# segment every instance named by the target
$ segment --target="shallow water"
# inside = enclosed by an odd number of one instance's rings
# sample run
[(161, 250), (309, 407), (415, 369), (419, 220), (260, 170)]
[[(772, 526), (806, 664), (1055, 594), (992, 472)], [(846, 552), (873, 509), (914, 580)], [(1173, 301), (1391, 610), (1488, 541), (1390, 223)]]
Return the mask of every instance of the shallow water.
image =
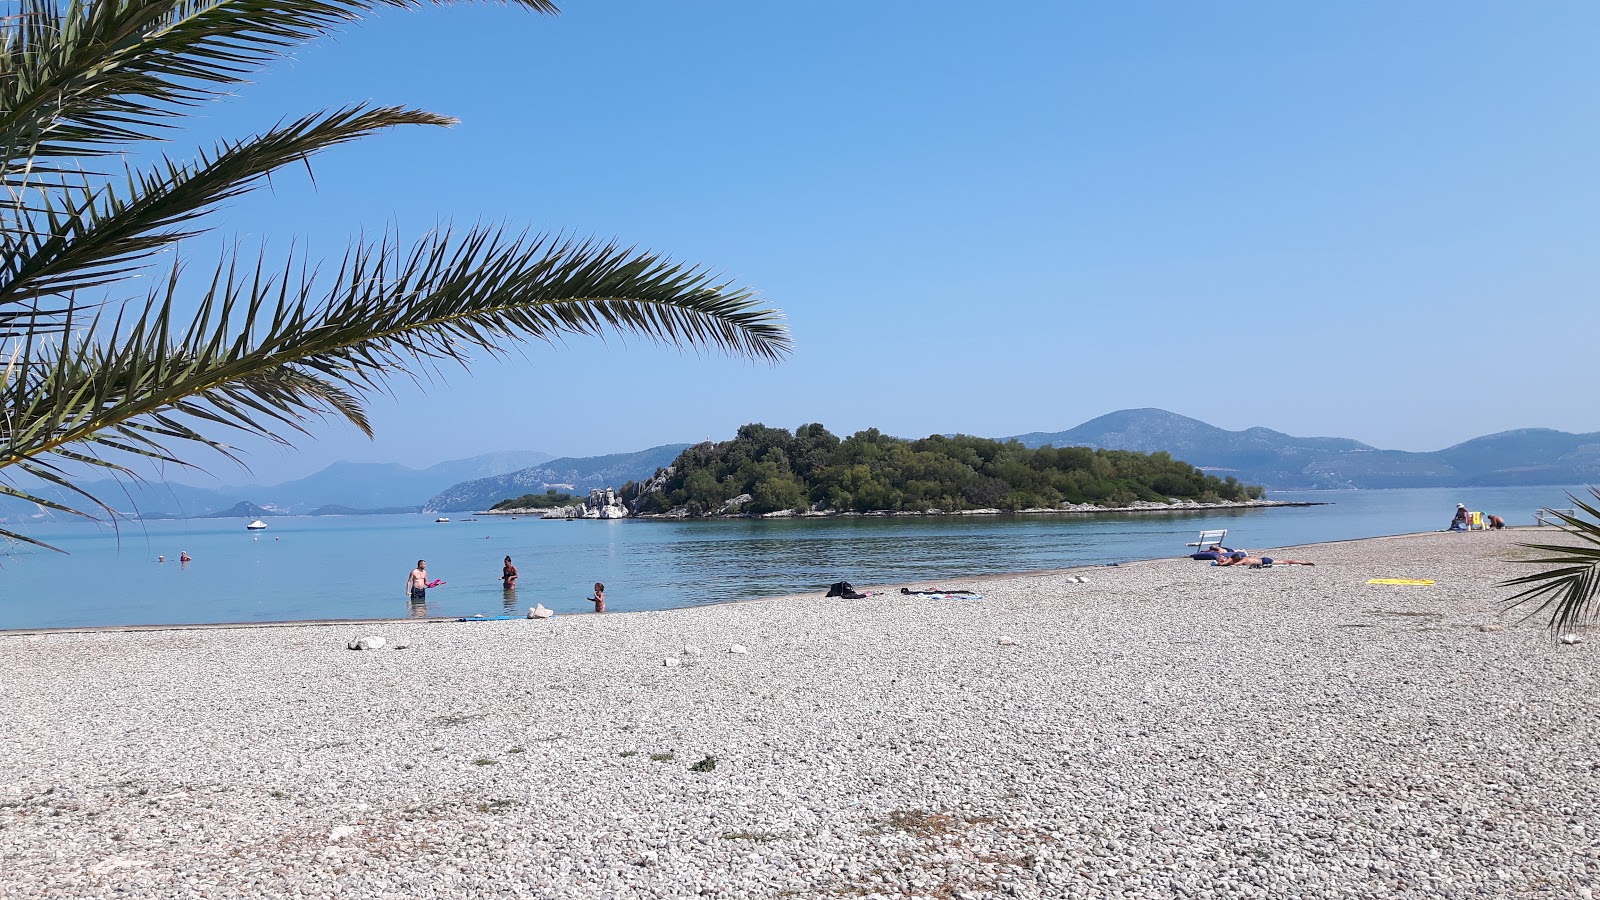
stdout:
[[(81, 522), (49, 522), (21, 527), (29, 535), (58, 545), (67, 555), (12, 545), (0, 567), (0, 628), (400, 617), (416, 612), (430, 615), (519, 614), (538, 601), (560, 613), (589, 612), (592, 583), (605, 582), (609, 612), (677, 607), (742, 598), (817, 591), (840, 579), (863, 585), (1089, 565), (1180, 555), (1202, 528), (1228, 528), (1228, 545), (1253, 549), (1443, 529), (1457, 504), (1502, 515), (1510, 525), (1530, 524), (1537, 508), (1569, 506), (1567, 486), (1518, 488), (1308, 492), (1273, 492), (1269, 499), (1317, 501), (1327, 506), (1167, 513), (847, 519), (682, 521), (561, 521), (487, 516), (440, 525), (425, 515), (273, 518), (265, 532), (247, 532), (244, 519), (157, 521), (125, 525), (119, 532)], [(430, 591), (426, 610), (413, 610), (404, 594), (405, 578), (420, 556), (446, 585)], [(509, 553), (521, 572), (519, 588), (509, 595), (499, 585), (501, 558)], [(186, 565), (175, 561), (182, 550), (195, 558)]]

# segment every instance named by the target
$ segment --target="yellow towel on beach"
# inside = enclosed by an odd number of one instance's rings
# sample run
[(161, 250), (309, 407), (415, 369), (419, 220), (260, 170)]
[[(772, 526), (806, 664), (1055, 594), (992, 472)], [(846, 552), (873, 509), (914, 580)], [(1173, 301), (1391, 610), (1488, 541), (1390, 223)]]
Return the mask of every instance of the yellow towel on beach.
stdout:
[(1368, 584), (1399, 585), (1431, 585), (1435, 583), (1432, 579), (1410, 579), (1388, 578), (1375, 578), (1367, 581)]

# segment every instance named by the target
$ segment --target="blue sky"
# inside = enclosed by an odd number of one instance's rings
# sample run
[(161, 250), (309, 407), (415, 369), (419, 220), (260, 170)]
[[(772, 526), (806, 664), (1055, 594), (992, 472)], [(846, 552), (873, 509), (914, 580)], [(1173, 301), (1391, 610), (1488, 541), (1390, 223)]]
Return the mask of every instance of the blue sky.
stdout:
[(461, 117), (459, 127), (393, 132), (316, 158), (316, 183), (294, 171), (220, 213), (218, 233), (190, 242), (183, 255), (201, 264), (225, 240), (299, 242), (333, 262), (353, 235), (395, 227), (410, 240), (443, 221), (487, 222), (611, 238), (706, 264), (758, 289), (788, 315), (797, 350), (778, 367), (657, 347), (633, 337), (542, 346), (373, 401), (377, 442), (331, 422), (293, 452), (251, 446), (252, 477), (220, 461), (209, 467), (225, 482), (295, 478), (337, 459), (428, 463), (505, 448), (584, 456), (729, 435), (749, 420), (788, 427), (819, 420), (841, 435), (872, 426), (903, 437), (955, 431), (993, 436), (1066, 428), (1117, 408), (1157, 406), (1233, 429), (1259, 425), (1295, 434), (1349, 436), (1380, 447), (1425, 450), (1520, 426), (1600, 431), (1597, 404), (1575, 399), (1599, 320), (1597, 286), (1600, 7), (1581, 3), (1087, 4), (572, 2), (554, 19), (487, 4), (383, 13), (264, 72), (232, 102), (208, 106), (173, 153), (214, 135), (241, 135), (317, 109), (361, 101), (408, 104)]

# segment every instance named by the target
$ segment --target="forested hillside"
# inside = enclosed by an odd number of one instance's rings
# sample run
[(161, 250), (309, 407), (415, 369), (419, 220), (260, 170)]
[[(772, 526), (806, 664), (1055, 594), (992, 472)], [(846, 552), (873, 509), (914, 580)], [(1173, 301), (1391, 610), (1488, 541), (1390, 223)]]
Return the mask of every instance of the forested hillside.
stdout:
[(737, 511), (759, 513), (817, 508), (839, 512), (1049, 508), (1067, 504), (1122, 506), (1141, 500), (1164, 502), (1172, 498), (1208, 502), (1260, 498), (1263, 489), (1209, 476), (1167, 454), (1079, 448), (1030, 449), (1017, 442), (962, 436), (904, 440), (870, 429), (841, 440), (819, 424), (802, 425), (796, 432), (754, 424), (741, 427), (735, 440), (691, 446), (676, 459), (670, 472), (644, 483), (628, 483), (622, 490), (622, 500), (639, 513), (661, 513), (683, 506), (691, 516), (719, 514), (728, 501), (747, 493), (752, 498)]

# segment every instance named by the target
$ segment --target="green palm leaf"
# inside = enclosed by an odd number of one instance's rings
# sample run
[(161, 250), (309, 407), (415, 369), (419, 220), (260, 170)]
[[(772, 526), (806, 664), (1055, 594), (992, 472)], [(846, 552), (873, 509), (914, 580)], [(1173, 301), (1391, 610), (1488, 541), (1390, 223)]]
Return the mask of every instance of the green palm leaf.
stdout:
[[(1544, 571), (1500, 582), (1503, 587), (1528, 586), (1505, 601), (1513, 608), (1535, 603), (1528, 616), (1550, 612), (1549, 629), (1557, 636), (1594, 620), (1600, 591), (1600, 508), (1569, 494), (1569, 498), (1580, 511), (1578, 516), (1555, 510), (1545, 510), (1546, 515), (1558, 519), (1561, 531), (1578, 542), (1574, 544), (1519, 544), (1525, 548), (1548, 554), (1525, 562), (1552, 567)], [(1600, 489), (1590, 487), (1590, 493), (1600, 502)]]
[[(224, 95), (225, 90), (289, 49), (359, 19), (362, 13), (380, 7), (417, 8), (422, 0), (71, 0), (21, 0), (15, 26), (6, 29), (0, 53), (0, 135), (5, 155), (0, 159), (8, 184), (15, 184), (20, 164), (40, 158), (84, 157), (119, 153), (128, 144), (157, 137), (170, 119), (196, 103)], [(506, 0), (537, 12), (554, 13), (556, 7), (547, 0)]]
[[(18, 0), (19, 15), (0, 23), (0, 225), (0, 401), (0, 494), (72, 515), (117, 518), (118, 512), (75, 482), (84, 470), (133, 478), (136, 460), (187, 467), (199, 446), (238, 461), (232, 440), (240, 435), (286, 442), (325, 417), (344, 420), (370, 436), (364, 402), (396, 376), (424, 377), (443, 363), (467, 364), (473, 353), (504, 354), (526, 341), (621, 332), (679, 346), (721, 350), (775, 362), (791, 348), (780, 314), (702, 267), (607, 243), (510, 233), (498, 228), (443, 229), (408, 247), (392, 235), (356, 243), (328, 276), (293, 252), (277, 267), (225, 253), (204, 286), (183, 278), (180, 264), (140, 302), (130, 303), (124, 284), (158, 253), (204, 231), (204, 218), (220, 203), (258, 186), (269, 174), (335, 146), (399, 124), (450, 125), (454, 119), (400, 107), (353, 107), (308, 115), (180, 163), (166, 157), (117, 177), (78, 168), (88, 158), (125, 153), (131, 143), (157, 138), (193, 105), (214, 98), (287, 50), (379, 7), (417, 7), (423, 0)], [(538, 12), (555, 12), (549, 0), (508, 0)], [(0, 528), (0, 537), (38, 541)]]
[(143, 259), (198, 232), (194, 222), (221, 202), (249, 190), (283, 166), (301, 162), (321, 151), (398, 125), (452, 125), (456, 120), (431, 113), (395, 107), (370, 108), (357, 107), (303, 117), (246, 140), (222, 142), (213, 154), (200, 154), (196, 163), (181, 165), (164, 158), (154, 173), (129, 173), (125, 189), (111, 184), (97, 185), (87, 178), (57, 206), (48, 193), (38, 202), (21, 193), (0, 201), (0, 220), (10, 226), (0, 233), (0, 337), (11, 336), (18, 321), (48, 320), (37, 304), (43, 298), (62, 298), (52, 306), (59, 313), (68, 304), (64, 298), (75, 292), (114, 283), (143, 268)]
[[(262, 261), (243, 273), (234, 258), (219, 265), (187, 330), (175, 321), (175, 309), (184, 294), (178, 269), (135, 315), (92, 321), (69, 336), (32, 334), (27, 366), (12, 366), (0, 388), (10, 418), (0, 430), (0, 473), (12, 466), (58, 485), (62, 481), (40, 473), (39, 460), (53, 458), (125, 472), (118, 459), (140, 457), (178, 466), (190, 466), (180, 446), (199, 444), (236, 459), (232, 446), (202, 431), (207, 425), (280, 442), (327, 415), (342, 418), (370, 435), (362, 401), (395, 374), (418, 376), (443, 361), (465, 364), (473, 353), (505, 354), (521, 342), (620, 331), (667, 343), (723, 350), (776, 362), (791, 346), (778, 311), (760, 307), (756, 294), (723, 281), (707, 270), (613, 245), (546, 237), (520, 238), (481, 226), (456, 237), (443, 230), (405, 250), (393, 237), (354, 248), (337, 272), (325, 279), (299, 274), (292, 259), (280, 273), (266, 270)], [(90, 497), (101, 513), (110, 507)], [(52, 506), (87, 516), (82, 509)]]

